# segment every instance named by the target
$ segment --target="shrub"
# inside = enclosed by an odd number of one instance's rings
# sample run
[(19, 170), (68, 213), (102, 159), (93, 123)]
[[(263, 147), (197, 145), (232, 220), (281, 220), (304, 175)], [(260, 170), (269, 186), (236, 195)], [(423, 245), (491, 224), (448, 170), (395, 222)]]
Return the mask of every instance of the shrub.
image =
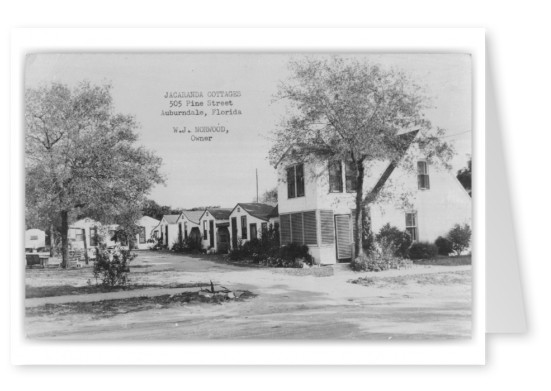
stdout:
[(374, 271), (376, 272), (389, 269), (389, 265), (388, 261), (383, 258), (379, 254), (375, 254), (369, 255), (361, 255), (357, 257), (351, 262), (350, 267), (355, 271)]
[(106, 249), (105, 245), (100, 245), (96, 251), (96, 259), (94, 265), (93, 272), (95, 280), (101, 279), (101, 285), (109, 287), (126, 286), (129, 280), (127, 275), (130, 271), (129, 264), (137, 255), (125, 249), (123, 249), (118, 246), (111, 250)]
[(425, 242), (417, 242), (412, 245), (409, 250), (409, 259), (431, 259), (436, 257), (438, 253), (438, 249), (436, 245), (431, 243)]
[(447, 238), (452, 244), (452, 249), (457, 255), (461, 255), (462, 252), (469, 247), (471, 238), (471, 234), (472, 234), (470, 226), (466, 224), (462, 227), (457, 223), (450, 231), (447, 236)]
[(184, 239), (180, 242), (176, 242), (172, 247), (172, 251), (184, 253), (196, 253), (201, 251), (201, 243), (195, 240), (190, 237), (189, 237), (185, 239)]
[(408, 249), (412, 242), (410, 235), (404, 231), (400, 231), (398, 228), (385, 224), (376, 236), (376, 240), (385, 256), (389, 256), (406, 257), (408, 253)]
[(438, 254), (448, 256), (453, 250), (451, 241), (443, 237), (440, 236), (436, 239), (435, 244), (438, 249)]

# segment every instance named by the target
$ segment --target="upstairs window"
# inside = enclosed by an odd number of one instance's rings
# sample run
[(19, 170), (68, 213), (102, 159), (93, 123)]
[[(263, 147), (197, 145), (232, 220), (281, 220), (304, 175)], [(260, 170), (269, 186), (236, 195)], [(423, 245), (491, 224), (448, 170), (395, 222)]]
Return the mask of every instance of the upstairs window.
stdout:
[(241, 233), (242, 239), (247, 239), (247, 217), (245, 216), (241, 216)]
[(428, 172), (428, 166), (426, 161), (418, 161), (417, 164), (418, 184), (418, 188), (422, 190), (426, 190), (430, 189), (430, 184)]
[(412, 239), (413, 243), (418, 241), (418, 231), (417, 220), (417, 216), (416, 212), (412, 212), (410, 213), (406, 213), (406, 230), (410, 235)]
[(346, 191), (349, 192), (356, 192), (357, 190), (357, 173), (356, 164), (350, 160), (345, 163), (345, 171)]
[(304, 169), (303, 164), (299, 164), (287, 168), (287, 180), (288, 194), (288, 198), (293, 198), (300, 197), (304, 196), (305, 192), (304, 181)]
[(342, 173), (342, 161), (333, 161), (329, 163), (329, 192), (343, 192)]

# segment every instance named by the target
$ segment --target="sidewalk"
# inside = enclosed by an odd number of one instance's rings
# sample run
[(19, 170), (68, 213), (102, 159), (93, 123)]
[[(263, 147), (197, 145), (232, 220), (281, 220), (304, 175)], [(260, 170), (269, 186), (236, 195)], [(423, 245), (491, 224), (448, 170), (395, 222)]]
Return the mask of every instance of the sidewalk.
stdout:
[[(206, 288), (196, 287), (191, 287), (187, 288), (150, 288), (122, 291), (75, 295), (70, 295), (46, 297), (25, 299), (25, 307), (35, 307), (50, 304), (60, 304), (80, 302), (91, 302), (109, 300), (124, 299), (143, 296), (150, 296), (174, 295), (186, 292), (196, 292)], [(214, 285), (215, 291), (221, 290), (222, 287)]]

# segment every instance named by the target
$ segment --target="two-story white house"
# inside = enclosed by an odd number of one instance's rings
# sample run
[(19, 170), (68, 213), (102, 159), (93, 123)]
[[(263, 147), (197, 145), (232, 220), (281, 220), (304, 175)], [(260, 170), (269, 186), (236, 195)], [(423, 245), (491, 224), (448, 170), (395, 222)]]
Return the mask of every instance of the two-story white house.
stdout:
[(230, 248), (229, 217), (232, 209), (226, 208), (208, 208), (202, 214), (199, 221), (201, 229), (202, 239), (202, 247), (208, 251), (206, 252), (223, 253), (227, 253)]
[(253, 238), (260, 238), (262, 233), (268, 229), (270, 222), (270, 218), (272, 213), (276, 207), (268, 204), (258, 203), (238, 203), (233, 209), (230, 214), (231, 240), (231, 244), (232, 248), (236, 249), (240, 240), (243, 243)]
[[(349, 163), (341, 161), (314, 164), (292, 161), (284, 155), (276, 166), (278, 173), (278, 201), (281, 245), (295, 242), (308, 245), (311, 254), (319, 264), (331, 264), (350, 260), (353, 256), (353, 222), (355, 210), (356, 179)], [(368, 206), (372, 232), (376, 234), (387, 223), (409, 232), (414, 241), (425, 241), (432, 242), (439, 236), (444, 236), (456, 224), (471, 224), (472, 208), (471, 198), (453, 174), (441, 165), (431, 164), (427, 161), (413, 142), (417, 132), (402, 135), (410, 140), (400, 162), (380, 161), (365, 165), (364, 195), (375, 188), (380, 188), (381, 198)], [(413, 162), (417, 170), (413, 172), (400, 163), (404, 159)]]

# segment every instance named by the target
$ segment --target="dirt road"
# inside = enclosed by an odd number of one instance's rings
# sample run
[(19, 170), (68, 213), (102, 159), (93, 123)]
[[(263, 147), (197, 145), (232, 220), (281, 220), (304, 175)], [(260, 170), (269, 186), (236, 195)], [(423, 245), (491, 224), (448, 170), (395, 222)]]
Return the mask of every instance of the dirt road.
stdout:
[[(262, 339), (422, 339), (469, 338), (471, 328), (471, 289), (470, 266), (423, 266), (377, 273), (355, 273), (342, 266), (336, 267), (334, 275), (326, 277), (302, 276), (291, 275), (282, 270), (243, 267), (227, 264), (215, 257), (193, 257), (162, 253), (145, 252), (140, 254), (132, 269), (132, 282), (145, 284), (212, 282), (233, 290), (249, 290), (257, 296), (240, 302), (228, 302), (220, 304), (178, 304), (164, 308), (151, 308), (108, 316), (101, 316), (83, 313), (65, 313), (26, 317), (26, 331), (29, 338), (50, 339)], [(83, 285), (90, 271), (85, 270), (71, 271), (60, 277), (59, 272), (35, 270), (27, 273), (26, 284), (32, 286), (52, 286), (64, 284)], [(348, 282), (359, 277), (368, 277), (367, 286)]]

